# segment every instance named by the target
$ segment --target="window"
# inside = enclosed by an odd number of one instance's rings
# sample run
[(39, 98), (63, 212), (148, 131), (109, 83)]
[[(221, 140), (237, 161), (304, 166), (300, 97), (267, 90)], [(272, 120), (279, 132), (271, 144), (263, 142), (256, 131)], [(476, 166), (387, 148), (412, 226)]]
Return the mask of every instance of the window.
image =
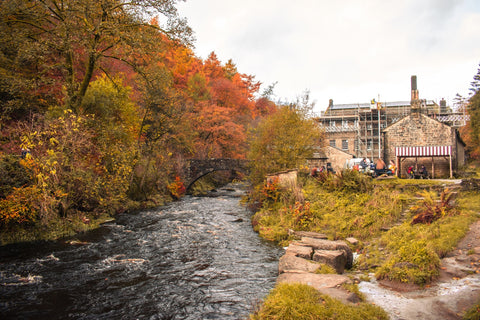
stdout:
[(372, 148), (373, 144), (372, 139), (368, 139), (367, 142), (367, 150), (372, 150)]
[(330, 146), (332, 147), (336, 147), (336, 141), (334, 140), (330, 140)]
[(360, 149), (359, 145), (359, 141), (358, 140), (354, 140), (354, 146), (355, 152), (358, 152)]
[(348, 140), (342, 140), (342, 150), (348, 150)]

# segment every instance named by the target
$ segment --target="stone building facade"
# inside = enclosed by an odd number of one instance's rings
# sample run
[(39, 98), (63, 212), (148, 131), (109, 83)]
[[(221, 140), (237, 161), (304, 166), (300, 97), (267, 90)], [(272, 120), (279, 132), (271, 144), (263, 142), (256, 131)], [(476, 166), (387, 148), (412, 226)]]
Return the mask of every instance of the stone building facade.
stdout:
[[(452, 164), (450, 165), (450, 154), (447, 160), (443, 156), (428, 157), (431, 170), (437, 168), (437, 174), (446, 175), (448, 171), (455, 170), (465, 162), (464, 145), (458, 136), (457, 128), (465, 125), (469, 118), (465, 115), (452, 112), (446, 105), (446, 101), (442, 99), (439, 106), (432, 100), (419, 99), (416, 76), (411, 76), (411, 101), (380, 102), (349, 104), (335, 105), (331, 99), (328, 108), (316, 118), (320, 125), (325, 130), (327, 143), (332, 147), (339, 149), (347, 154), (352, 154), (356, 158), (367, 158), (373, 161), (379, 157), (388, 162), (396, 159), (395, 148), (405, 146), (418, 146), (416, 147), (447, 145), (452, 147)], [(409, 165), (412, 161), (417, 165), (421, 165), (418, 160), (427, 161), (418, 158), (402, 157), (401, 166)], [(344, 165), (344, 159), (328, 158), (323, 161), (329, 162), (337, 168)]]
[(314, 157), (307, 159), (307, 163), (309, 168), (317, 167), (319, 168), (323, 166), (327, 167), (327, 164), (330, 163), (330, 165), (334, 171), (338, 172), (344, 169), (344, 166), (347, 160), (354, 158), (354, 155), (350, 153), (337, 148), (336, 147), (326, 146), (319, 152), (314, 155)]
[[(425, 115), (420, 113), (413, 112), (407, 116), (383, 130), (384, 148), (384, 156), (387, 163), (391, 160), (397, 163), (397, 172), (400, 177), (405, 177), (408, 166), (412, 166), (417, 169), (423, 164), (429, 172), (430, 176), (439, 177), (448, 177), (452, 175), (452, 171), (454, 171), (465, 164), (465, 145), (459, 136), (458, 131), (454, 128)], [(428, 156), (424, 153), (417, 151), (407, 156), (399, 156), (398, 148), (411, 148), (414, 150), (421, 150), (426, 149), (421, 147), (446, 147), (447, 152), (439, 153)]]

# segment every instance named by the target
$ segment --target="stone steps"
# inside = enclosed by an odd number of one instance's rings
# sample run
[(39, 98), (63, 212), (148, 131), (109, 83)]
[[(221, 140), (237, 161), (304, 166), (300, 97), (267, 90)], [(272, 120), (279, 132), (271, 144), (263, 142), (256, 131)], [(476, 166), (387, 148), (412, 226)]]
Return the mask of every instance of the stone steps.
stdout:
[[(342, 287), (343, 284), (349, 284), (353, 283), (351, 279), (343, 274), (344, 270), (352, 267), (353, 263), (353, 255), (351, 250), (347, 243), (343, 241), (332, 241), (326, 240), (326, 236), (320, 233), (291, 231), (291, 234), (302, 239), (292, 242), (287, 248), (285, 254), (279, 259), (279, 276), (276, 283), (300, 283), (307, 284), (315, 288), (323, 294), (326, 294), (345, 303), (356, 303), (360, 301), (359, 297)], [(320, 270), (324, 264), (330, 266), (336, 270), (337, 274), (319, 274)], [(353, 237), (348, 242), (358, 242)]]

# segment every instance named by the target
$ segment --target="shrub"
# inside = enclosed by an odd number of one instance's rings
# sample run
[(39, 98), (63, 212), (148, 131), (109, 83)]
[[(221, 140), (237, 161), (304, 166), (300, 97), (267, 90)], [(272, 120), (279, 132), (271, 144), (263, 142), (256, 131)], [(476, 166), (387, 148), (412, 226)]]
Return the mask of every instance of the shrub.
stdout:
[(0, 158), (0, 170), (1, 174), (0, 185), (0, 198), (4, 198), (15, 188), (20, 188), (32, 184), (32, 174), (31, 170), (26, 167), (22, 165), (22, 160), (18, 157), (14, 155), (6, 155), (1, 157)]
[(273, 179), (265, 182), (263, 186), (262, 193), (263, 197), (262, 202), (265, 201), (277, 202), (279, 199), (281, 195), (281, 190), (278, 177), (274, 177)]
[(40, 205), (42, 202), (42, 195), (39, 189), (35, 185), (23, 188), (14, 188), (12, 192), (4, 199), (0, 199), (0, 226), (7, 227), (16, 224), (34, 223), (39, 217), (40, 209)]
[(309, 226), (313, 219), (312, 212), (311, 214), (310, 207), (310, 202), (306, 201), (305, 203), (296, 202), (294, 206), (289, 208), (291, 209), (293, 218), (295, 230), (308, 230), (308, 226)]
[(176, 176), (175, 181), (169, 184), (167, 187), (171, 195), (174, 199), (178, 199), (185, 193), (186, 189), (184, 185), (179, 176)]
[(367, 192), (372, 190), (373, 185), (370, 177), (355, 170), (346, 169), (341, 171), (334, 174), (319, 175), (317, 179), (324, 187), (330, 191), (336, 191), (359, 192)]
[(455, 207), (451, 203), (452, 198), (454, 194), (449, 192), (446, 188), (441, 194), (438, 201), (432, 192), (424, 191), (419, 194), (424, 198), (420, 203), (410, 209), (415, 215), (412, 220), (410, 224), (415, 224), (419, 223), (430, 224), (434, 221), (444, 217), (448, 215), (456, 214)]

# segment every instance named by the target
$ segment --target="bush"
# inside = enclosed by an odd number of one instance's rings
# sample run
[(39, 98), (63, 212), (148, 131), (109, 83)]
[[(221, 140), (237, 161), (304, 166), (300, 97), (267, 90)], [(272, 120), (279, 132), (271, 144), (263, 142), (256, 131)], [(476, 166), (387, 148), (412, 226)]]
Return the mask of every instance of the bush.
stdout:
[(0, 185), (0, 198), (4, 198), (15, 188), (19, 188), (30, 185), (32, 182), (32, 174), (31, 170), (21, 164), (22, 160), (18, 156), (12, 155), (6, 155), (0, 158), (0, 170), (1, 174)]
[(318, 183), (326, 189), (330, 191), (357, 192), (367, 192), (373, 189), (372, 178), (355, 170), (346, 169), (334, 174), (327, 172), (322, 172), (318, 174), (315, 178)]
[(4, 199), (0, 199), (0, 227), (8, 227), (15, 224), (17, 225), (33, 223), (39, 218), (40, 208), (42, 201), (42, 195), (36, 186), (29, 186), (31, 187), (19, 188), (14, 188), (12, 192)]
[(452, 215), (456, 213), (455, 208), (451, 203), (452, 198), (454, 194), (449, 192), (447, 188), (441, 193), (439, 201), (431, 192), (424, 191), (419, 195), (424, 198), (420, 202), (420, 203), (410, 209), (415, 215), (412, 220), (410, 224), (415, 224), (419, 223), (430, 224), (435, 221), (448, 215)]

